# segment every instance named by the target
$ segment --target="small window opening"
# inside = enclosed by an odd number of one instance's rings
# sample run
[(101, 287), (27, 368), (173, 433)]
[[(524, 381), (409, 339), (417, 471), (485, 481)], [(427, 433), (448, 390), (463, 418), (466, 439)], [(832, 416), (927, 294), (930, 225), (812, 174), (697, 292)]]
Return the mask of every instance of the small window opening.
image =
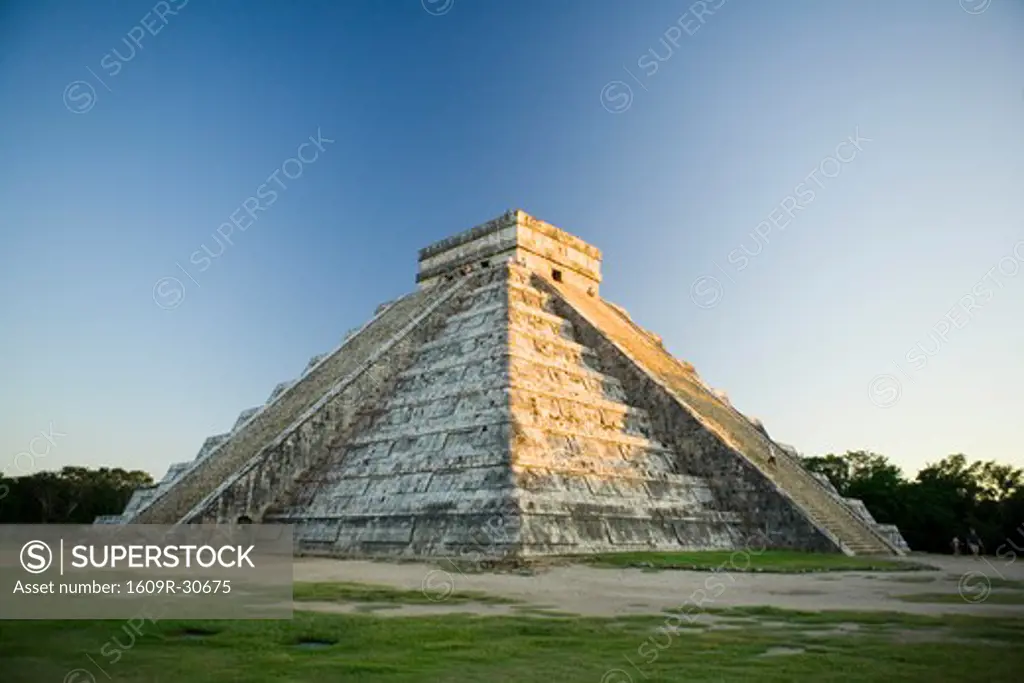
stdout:
[(556, 269), (552, 269), (552, 278), (557, 282), (562, 282), (562, 273), (561, 271)]
[(480, 265), (484, 268), (488, 268), (489, 266), (490, 265), (488, 260), (483, 260)]

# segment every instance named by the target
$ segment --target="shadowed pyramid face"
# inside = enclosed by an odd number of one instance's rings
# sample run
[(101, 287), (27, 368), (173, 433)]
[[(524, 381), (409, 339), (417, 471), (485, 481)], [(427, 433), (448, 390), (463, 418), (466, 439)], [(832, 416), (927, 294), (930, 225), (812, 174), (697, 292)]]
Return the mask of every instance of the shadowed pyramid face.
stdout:
[(427, 287), (512, 260), (549, 279), (569, 285), (596, 295), (601, 281), (601, 252), (597, 248), (562, 230), (518, 210), (513, 210), (489, 222), (429, 246), (420, 251), (418, 281), (421, 287)]

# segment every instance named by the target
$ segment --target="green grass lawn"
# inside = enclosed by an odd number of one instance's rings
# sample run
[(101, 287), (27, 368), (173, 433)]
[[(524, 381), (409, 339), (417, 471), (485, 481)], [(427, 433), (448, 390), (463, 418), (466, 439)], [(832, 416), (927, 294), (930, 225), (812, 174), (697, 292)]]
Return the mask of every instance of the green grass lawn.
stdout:
[[(140, 635), (129, 635), (123, 622), (0, 622), (0, 677), (6, 683), (87, 683), (110, 680), (120, 683), (313, 683), (337, 681), (368, 683), (525, 683), (552, 681), (563, 683), (632, 683), (670, 681), (788, 682), (796, 680), (868, 682), (873, 681), (1019, 681), (1023, 658), (1024, 620), (947, 618), (931, 620), (903, 615), (860, 615), (845, 612), (809, 621), (812, 614), (750, 609), (729, 611), (738, 616), (786, 623), (742, 625), (735, 630), (663, 630), (667, 617), (634, 617), (619, 619), (454, 616), (405, 618), (297, 613), (293, 621), (173, 622), (144, 623)], [(874, 628), (843, 637), (815, 637), (805, 632), (816, 624), (860, 619)], [(899, 641), (898, 633), (933, 626), (944, 629), (957, 643)], [(325, 645), (315, 648), (298, 647), (302, 640), (318, 641)], [(83, 669), (95, 678), (81, 672), (68, 679), (73, 669)]]
[(992, 588), (1002, 588), (1024, 590), (1024, 581), (1018, 580), (1006, 579), (998, 577), (986, 577), (988, 581), (988, 585)]
[(623, 568), (628, 567), (714, 571), (749, 571), (786, 573), (865, 570), (888, 571), (908, 571), (934, 568), (917, 562), (846, 556), (838, 553), (814, 553), (768, 550), (758, 554), (738, 551), (650, 552), (639, 552), (604, 554), (577, 558), (581, 562), (598, 566)]
[(293, 592), (294, 600), (310, 602), (359, 602), (382, 603), (421, 604), (435, 605), (441, 603), (450, 604), (457, 603), (514, 604), (518, 601), (487, 594), (468, 591), (459, 591), (446, 595), (419, 590), (401, 590), (390, 587), (367, 584), (336, 582), (325, 583), (299, 582), (294, 584)]
[[(784, 622), (791, 627), (832, 626), (843, 623), (853, 623), (865, 627), (875, 627), (881, 629), (954, 629), (958, 636), (984, 638), (996, 632), (996, 637), (1024, 641), (1024, 616), (1015, 619), (993, 618), (954, 614), (935, 616), (897, 612), (876, 611), (866, 612), (843, 610), (809, 611), (791, 610), (770, 606), (744, 606), (740, 607), (716, 608), (704, 610), (715, 617), (750, 619), (767, 622)], [(685, 610), (666, 610), (666, 613), (681, 612)]]
[(972, 604), (983, 604), (1024, 605), (1024, 593), (1013, 593), (991, 592), (984, 599), (973, 602), (965, 600), (961, 595), (954, 593), (925, 593), (894, 596), (895, 598), (905, 602), (920, 603), (951, 604), (955, 603)]

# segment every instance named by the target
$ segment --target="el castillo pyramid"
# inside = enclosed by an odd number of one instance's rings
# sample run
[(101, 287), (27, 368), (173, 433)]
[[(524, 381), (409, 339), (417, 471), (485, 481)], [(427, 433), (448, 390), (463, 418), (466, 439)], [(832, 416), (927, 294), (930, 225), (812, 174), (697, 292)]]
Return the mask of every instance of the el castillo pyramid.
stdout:
[(374, 317), (326, 355), (314, 357), (298, 379), (277, 386), (265, 405), (242, 412), (231, 432), (208, 438), (193, 461), (173, 466), (161, 483), (136, 492), (122, 515), (98, 519), (98, 523), (172, 524), (261, 522), (293, 524), (297, 553), (339, 556), (452, 556), (467, 547), (481, 548), (481, 530), (500, 526), (502, 535), (485, 546), (496, 558), (640, 550), (737, 549), (757, 533), (773, 547), (854, 554), (903, 554), (902, 541), (806, 471), (788, 449), (772, 442), (766, 430), (701, 381), (693, 367), (668, 353), (657, 335), (638, 326), (624, 309), (600, 298), (602, 254), (595, 246), (517, 210), (420, 250), (416, 290), (378, 308)]

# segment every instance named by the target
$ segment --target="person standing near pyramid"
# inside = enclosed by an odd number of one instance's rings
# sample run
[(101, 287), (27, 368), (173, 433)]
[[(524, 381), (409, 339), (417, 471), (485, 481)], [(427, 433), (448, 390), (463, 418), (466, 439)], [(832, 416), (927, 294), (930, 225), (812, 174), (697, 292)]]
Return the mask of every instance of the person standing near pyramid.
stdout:
[(983, 550), (983, 544), (975, 529), (971, 527), (967, 536), (967, 544), (971, 554), (976, 558), (978, 557)]

